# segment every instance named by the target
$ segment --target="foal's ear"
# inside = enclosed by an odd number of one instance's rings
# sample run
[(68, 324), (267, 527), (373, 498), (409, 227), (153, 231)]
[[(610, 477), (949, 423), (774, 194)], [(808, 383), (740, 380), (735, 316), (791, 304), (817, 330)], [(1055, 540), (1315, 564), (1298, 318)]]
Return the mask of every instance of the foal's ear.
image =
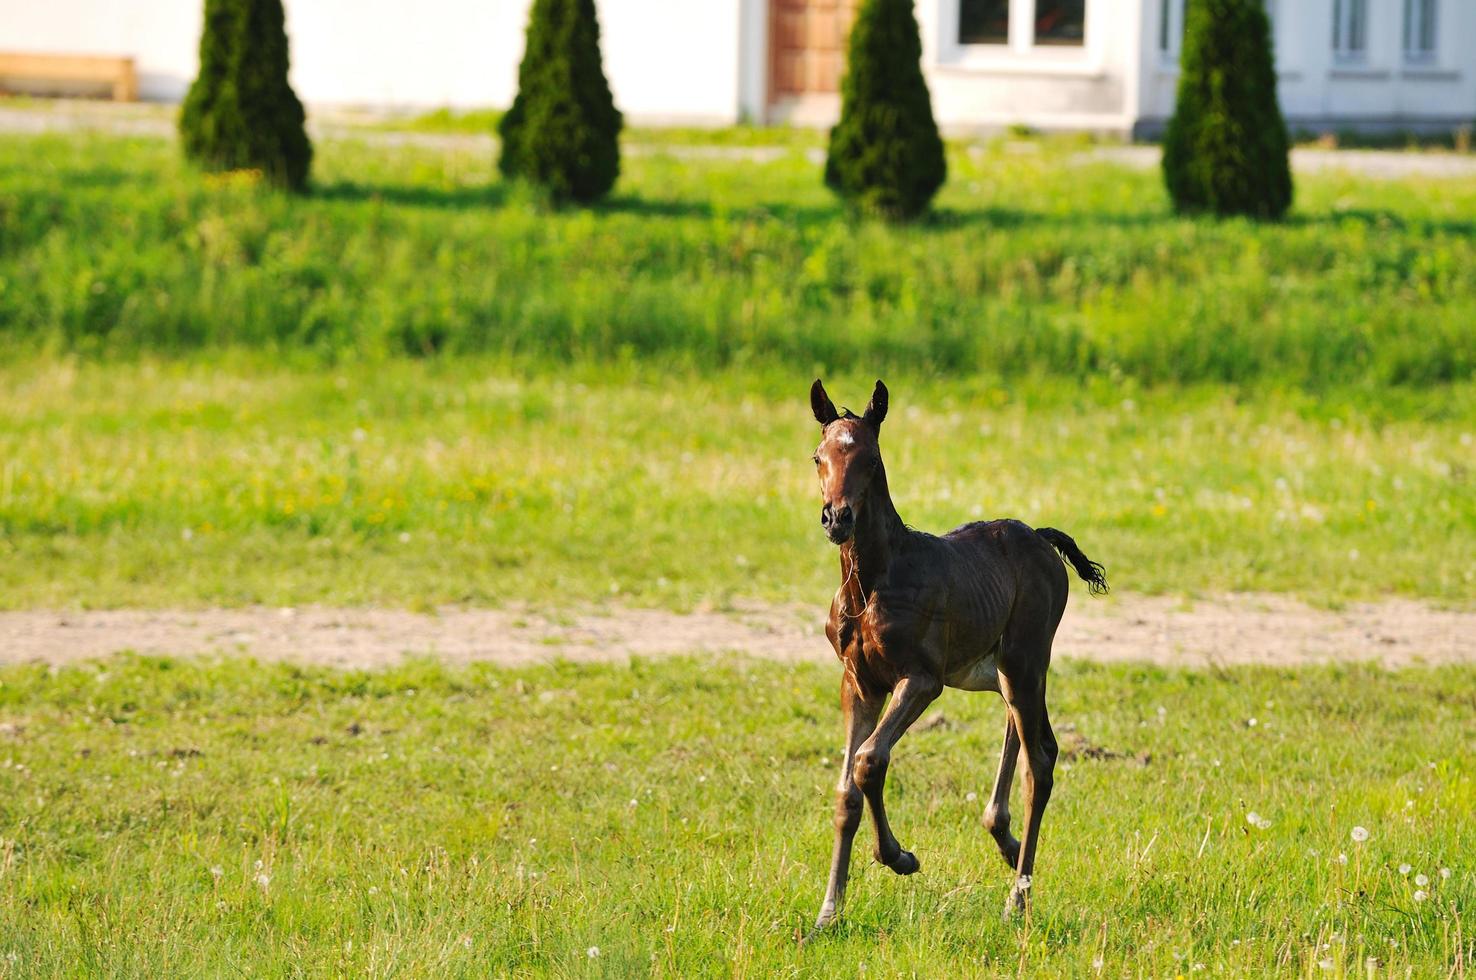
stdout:
[(887, 414), (889, 397), (888, 391), (882, 380), (877, 380), (872, 396), (863, 416), (863, 420), (878, 431)]
[(828, 425), (839, 417), (838, 413), (822, 384), (821, 380), (817, 378), (812, 385), (810, 396), (812, 411), (815, 418), (822, 427)]

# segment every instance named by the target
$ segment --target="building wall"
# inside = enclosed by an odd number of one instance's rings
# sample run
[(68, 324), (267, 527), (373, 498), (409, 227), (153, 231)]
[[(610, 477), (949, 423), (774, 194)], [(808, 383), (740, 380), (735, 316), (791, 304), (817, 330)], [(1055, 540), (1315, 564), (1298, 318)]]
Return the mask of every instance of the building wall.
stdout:
[[(951, 131), (990, 129), (1017, 123), (1042, 128), (1113, 130), (1152, 129), (1172, 114), (1178, 72), (1175, 50), (1167, 58), (1158, 50), (1163, 0), (1090, 0), (1084, 48), (1031, 48), (1028, 27), (1035, 0), (1013, 0), (1011, 44), (961, 47), (957, 42), (957, 0), (917, 0), (924, 66), (939, 123)], [(529, 0), (286, 0), (294, 87), (309, 105), (359, 105), (395, 108), (507, 106), (514, 95)], [(1439, 52), (1433, 66), (1404, 65), (1401, 22), (1403, 0), (1368, 0), (1372, 19), (1367, 63), (1355, 68), (1335, 63), (1331, 47), (1332, 0), (1270, 0), (1275, 26), (1282, 105), (1292, 127), (1446, 125), (1476, 117), (1476, 0), (1440, 0)], [(617, 103), (634, 122), (721, 124), (768, 115), (767, 0), (599, 0), (605, 62)], [(143, 98), (169, 101), (181, 98), (195, 72), (203, 0), (0, 0), (0, 50), (131, 55), (137, 59)], [(827, 125), (839, 110), (833, 96), (796, 118)]]
[[(507, 106), (514, 96), (529, 0), (285, 0), (294, 89), (308, 105), (361, 105), (394, 108)], [(635, 121), (725, 124), (736, 121), (745, 102), (753, 102), (752, 58), (745, 64), (740, 36), (752, 32), (752, 0), (599, 0), (605, 66), (618, 106)], [(31, 52), (128, 55), (136, 58), (142, 98), (165, 101), (181, 99), (195, 73), (204, 0), (0, 0), (0, 49)]]
[[(1405, 0), (1369, 0), (1368, 55), (1359, 65), (1338, 62), (1332, 48), (1333, 0), (1270, 0), (1281, 106), (1291, 130), (1441, 128), (1476, 120), (1476, 3), (1471, 0), (1439, 0), (1436, 58), (1428, 65), (1407, 65), (1404, 60), (1402, 19)], [(1176, 56), (1163, 57), (1158, 43), (1163, 0), (1147, 0), (1144, 23), (1142, 108), (1140, 130), (1155, 131), (1172, 114), (1179, 72)], [(1179, 0), (1169, 15), (1177, 21)]]

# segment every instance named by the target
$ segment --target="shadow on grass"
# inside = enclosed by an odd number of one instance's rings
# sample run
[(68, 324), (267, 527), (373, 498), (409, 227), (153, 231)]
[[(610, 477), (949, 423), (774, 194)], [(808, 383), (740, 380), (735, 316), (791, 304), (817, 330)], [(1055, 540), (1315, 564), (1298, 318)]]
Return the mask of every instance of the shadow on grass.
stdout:
[(69, 190), (86, 189), (112, 190), (118, 188), (136, 186), (141, 180), (140, 174), (123, 170), (104, 167), (90, 167), (83, 169), (60, 169), (48, 178)]
[(413, 207), (449, 210), (487, 210), (502, 206), (508, 200), (507, 187), (499, 183), (445, 187), (406, 185), (376, 185), (347, 181), (340, 181), (330, 184), (314, 185), (310, 196), (319, 200), (354, 203), (374, 202)]
[(995, 206), (988, 206), (975, 209), (935, 208), (926, 224), (942, 228), (981, 225), (995, 229), (1013, 229), (1033, 227), (1146, 227), (1167, 223), (1173, 220), (1172, 214), (1155, 212), (1111, 213), (1094, 212), (1050, 213)]
[[(311, 196), (323, 201), (378, 202), (401, 206), (456, 211), (485, 211), (519, 203), (545, 210), (550, 214), (577, 213), (585, 208), (594, 214), (710, 221), (720, 217), (739, 220), (772, 220), (799, 226), (870, 220), (851, 216), (842, 204), (751, 204), (728, 208), (707, 201), (651, 198), (619, 193), (588, 206), (543, 204), (503, 182), (447, 187), (404, 185), (379, 185), (347, 181), (315, 186)], [(1179, 216), (1170, 211), (1105, 212), (1085, 211), (1056, 213), (990, 205), (976, 208), (952, 206), (939, 207), (908, 227), (924, 230), (945, 230), (977, 226), (999, 230), (1038, 228), (1145, 228), (1201, 219)], [(1375, 228), (1399, 232), (1414, 231), (1476, 237), (1476, 221), (1410, 218), (1385, 210), (1354, 209), (1345, 211), (1310, 213), (1294, 211), (1279, 221), (1266, 222), (1266, 227), (1324, 227), (1356, 222)], [(111, 187), (124, 182), (125, 175), (97, 170), (78, 177), (77, 186)]]
[(1454, 220), (1434, 218), (1406, 217), (1387, 210), (1352, 209), (1312, 214), (1293, 212), (1282, 221), (1287, 225), (1304, 227), (1323, 226), (1333, 226), (1350, 223), (1362, 224), (1374, 229), (1402, 232), (1412, 231), (1441, 232), (1455, 236), (1476, 236), (1476, 221)]

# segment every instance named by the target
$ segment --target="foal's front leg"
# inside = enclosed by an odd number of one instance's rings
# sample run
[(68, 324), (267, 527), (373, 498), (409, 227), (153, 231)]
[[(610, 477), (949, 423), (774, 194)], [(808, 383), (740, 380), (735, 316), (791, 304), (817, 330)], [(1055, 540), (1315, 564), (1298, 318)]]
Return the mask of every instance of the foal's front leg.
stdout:
[(858, 748), (874, 731), (881, 713), (882, 699), (878, 697), (867, 702), (856, 690), (849, 676), (842, 677), (841, 701), (847, 736), (835, 801), (835, 842), (827, 890), (817, 921), (807, 940), (834, 921), (841, 911), (847, 882), (853, 840), (860, 823), (864, 805), (863, 796), (854, 778), (854, 762)]
[(986, 807), (983, 819), (984, 825), (994, 839), (1005, 862), (1012, 868), (1017, 868), (1021, 844), (1011, 833), (1011, 820), (1009, 808), (1009, 798), (1021, 745), (1015, 726), (1013, 715), (1006, 710), (1005, 729), (998, 769), (990, 801)]
[(857, 751), (855, 762), (855, 780), (870, 806), (877, 839), (876, 856), (878, 861), (900, 874), (910, 874), (918, 870), (919, 864), (914, 854), (902, 849), (892, 832), (886, 818), (883, 791), (892, 748), (910, 726), (942, 691), (943, 684), (937, 679), (922, 677), (905, 677), (894, 688), (891, 699), (876, 730)]

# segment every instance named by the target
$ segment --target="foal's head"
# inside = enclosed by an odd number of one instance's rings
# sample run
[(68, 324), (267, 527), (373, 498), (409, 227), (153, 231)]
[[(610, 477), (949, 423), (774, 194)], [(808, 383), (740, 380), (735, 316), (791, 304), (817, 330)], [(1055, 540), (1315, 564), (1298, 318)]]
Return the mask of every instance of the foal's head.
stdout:
[(820, 481), (823, 502), (821, 523), (830, 541), (838, 545), (850, 540), (881, 465), (881, 458), (878, 440), (881, 425), (887, 413), (888, 391), (879, 379), (865, 413), (859, 417), (847, 410), (843, 415), (837, 411), (818, 378), (811, 388), (811, 406), (815, 417), (822, 427), (822, 440), (814, 456)]

